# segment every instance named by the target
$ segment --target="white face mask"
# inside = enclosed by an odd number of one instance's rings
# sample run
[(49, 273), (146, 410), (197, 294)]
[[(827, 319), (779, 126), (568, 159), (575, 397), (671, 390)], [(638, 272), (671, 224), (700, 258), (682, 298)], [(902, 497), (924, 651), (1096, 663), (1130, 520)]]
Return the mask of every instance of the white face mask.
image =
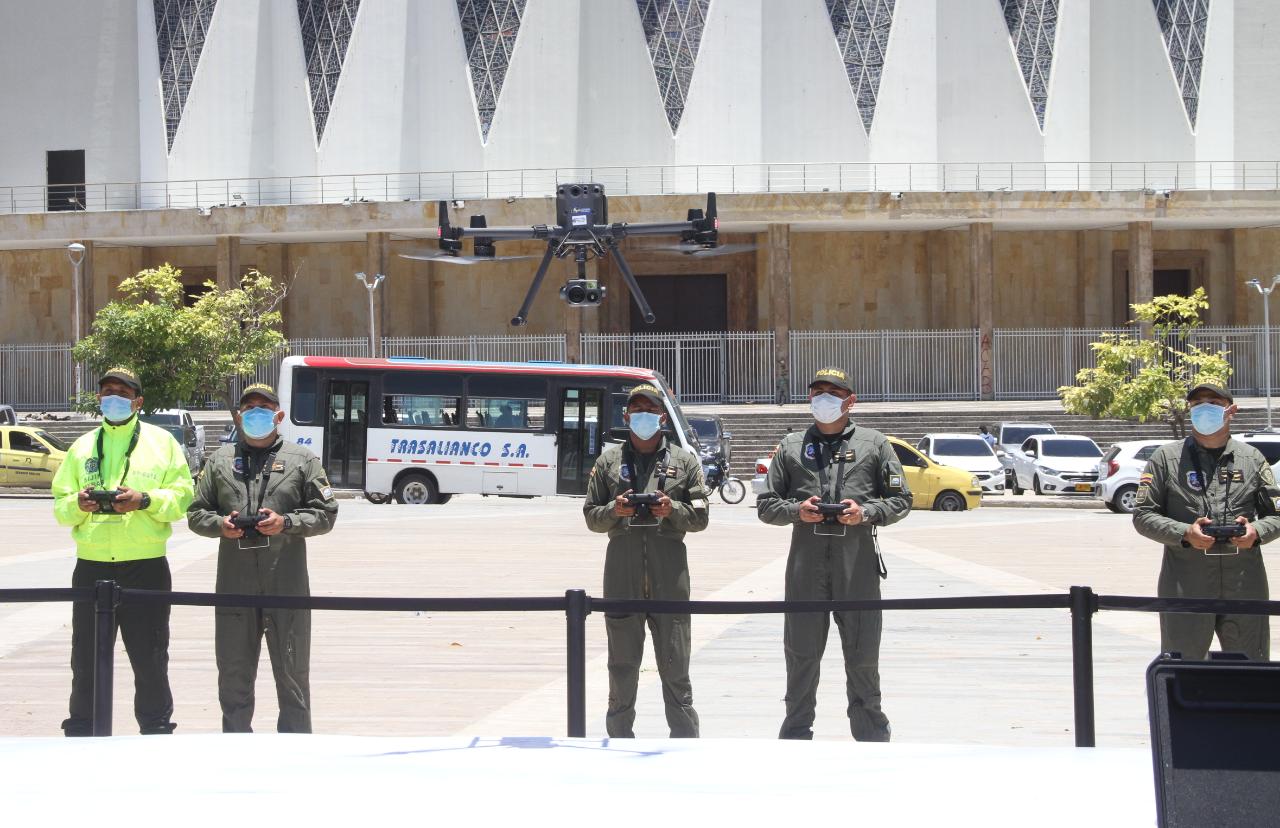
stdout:
[(833, 423), (840, 419), (844, 415), (843, 406), (844, 400), (830, 393), (823, 393), (811, 398), (811, 411), (816, 421), (826, 424)]

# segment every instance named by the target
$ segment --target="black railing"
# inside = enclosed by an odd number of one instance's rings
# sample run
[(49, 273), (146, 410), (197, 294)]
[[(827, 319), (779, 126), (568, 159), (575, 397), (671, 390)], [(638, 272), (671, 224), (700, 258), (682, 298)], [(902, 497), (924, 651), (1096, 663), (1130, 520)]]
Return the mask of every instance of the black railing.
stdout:
[(878, 610), (904, 611), (955, 610), (1068, 609), (1071, 616), (1075, 745), (1082, 748), (1096, 745), (1093, 684), (1092, 615), (1099, 610), (1150, 612), (1172, 611), (1194, 613), (1280, 615), (1280, 601), (1225, 599), (1166, 598), (1098, 595), (1088, 586), (1073, 586), (1068, 593), (914, 599), (836, 601), (672, 601), (592, 598), (582, 589), (567, 590), (563, 597), (435, 598), (284, 596), (200, 593), (123, 589), (114, 581), (98, 581), (94, 589), (0, 589), (0, 603), (93, 602), (95, 611), (94, 736), (111, 736), (116, 612), (121, 603), (350, 611), (485, 612), (565, 612), (566, 621), (567, 736), (585, 737), (586, 724), (585, 625), (591, 612), (614, 613), (762, 614)]

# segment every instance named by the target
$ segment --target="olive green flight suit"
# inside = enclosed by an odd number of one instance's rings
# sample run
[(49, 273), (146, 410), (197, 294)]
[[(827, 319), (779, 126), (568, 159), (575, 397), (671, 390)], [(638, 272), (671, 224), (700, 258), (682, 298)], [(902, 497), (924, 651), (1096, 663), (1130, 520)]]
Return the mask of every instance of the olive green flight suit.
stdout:
[[(785, 600), (872, 600), (881, 598), (879, 559), (871, 527), (893, 524), (908, 514), (912, 502), (903, 471), (891, 444), (880, 432), (850, 424), (834, 443), (825, 441), (815, 425), (802, 433), (789, 433), (776, 448), (767, 479), (767, 491), (758, 498), (758, 517), (767, 524), (793, 526), (785, 583)], [(889, 741), (890, 723), (881, 708), (878, 660), (882, 621), (881, 611), (835, 612), (844, 655), (850, 731), (858, 741)], [(788, 739), (811, 739), (821, 662), (831, 622), (828, 613), (787, 613), (784, 624), (784, 645), (787, 672), (786, 715), (779, 736)], [(864, 508), (867, 522), (847, 528), (843, 537), (814, 534), (814, 524), (800, 522), (800, 504), (814, 495), (826, 503), (850, 498)], [(832, 501), (831, 488), (839, 474), (842, 454), (845, 466), (837, 497)], [(825, 457), (828, 491), (822, 492), (818, 462)]]
[[(687, 554), (683, 538), (687, 532), (700, 532), (708, 526), (708, 498), (699, 458), (664, 438), (657, 451), (647, 455), (628, 451), (633, 460), (635, 480), (625, 479), (623, 445), (609, 446), (596, 461), (590, 476), (584, 509), (588, 529), (609, 534), (604, 571), (604, 598), (631, 599), (690, 600), (690, 588)], [(699, 736), (699, 718), (693, 706), (689, 668), (691, 641), (689, 614), (606, 615), (605, 623), (608, 639), (609, 699), (606, 726), (609, 737), (634, 738), (635, 703), (647, 621), (651, 633), (670, 733), (672, 738), (693, 738)], [(657, 462), (665, 455), (668, 474), (664, 490), (672, 501), (673, 512), (656, 527), (631, 527), (631, 518), (616, 518), (611, 512), (615, 498), (629, 490), (640, 493), (658, 490)]]
[[(219, 593), (263, 595), (309, 595), (305, 537), (327, 533), (333, 526), (339, 508), (318, 456), (305, 448), (279, 439), (273, 447), (255, 450), (243, 443), (221, 447), (210, 458), (197, 482), (195, 498), (188, 512), (189, 527), (200, 536), (220, 537), (216, 589)], [(309, 670), (311, 610), (263, 609), (248, 607), (218, 607), (215, 611), (215, 645), (224, 732), (250, 732), (255, 703), (254, 690), (262, 637), (266, 636), (279, 703), (278, 732), (311, 733)], [(221, 537), (222, 519), (234, 510), (243, 515), (257, 512), (262, 507), (290, 517), (293, 526), (270, 538), (266, 548), (243, 549), (239, 540)], [(269, 474), (265, 495), (261, 495), (263, 474)], [(266, 468), (266, 459), (275, 452), (270, 470)]]
[[(1265, 457), (1253, 447), (1231, 438), (1218, 459), (1192, 439), (1162, 445), (1151, 457), (1140, 480), (1132, 523), (1140, 534), (1165, 546), (1158, 586), (1159, 597), (1268, 599), (1268, 584), (1260, 546), (1280, 536), (1280, 488)], [(1268, 616), (1161, 613), (1161, 649), (1166, 652), (1180, 652), (1185, 659), (1205, 659), (1216, 631), (1222, 650), (1242, 652), (1254, 660), (1268, 660), (1270, 641)], [(1183, 537), (1196, 518), (1205, 517), (1216, 523), (1232, 523), (1238, 515), (1247, 518), (1256, 530), (1260, 541), (1246, 550), (1221, 542), (1205, 552), (1184, 543)], [(1201, 470), (1208, 479), (1207, 489), (1198, 478)]]

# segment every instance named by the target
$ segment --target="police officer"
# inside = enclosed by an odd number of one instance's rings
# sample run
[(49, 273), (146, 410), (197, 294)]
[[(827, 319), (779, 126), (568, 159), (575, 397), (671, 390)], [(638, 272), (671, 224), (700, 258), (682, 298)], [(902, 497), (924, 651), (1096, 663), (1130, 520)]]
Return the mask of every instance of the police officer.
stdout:
[[(758, 517), (766, 523), (793, 527), (784, 592), (786, 600), (879, 600), (881, 578), (886, 574), (874, 534), (876, 528), (901, 520), (911, 509), (911, 496), (893, 447), (879, 431), (853, 425), (848, 414), (856, 400), (846, 372), (836, 367), (818, 370), (809, 386), (814, 425), (802, 433), (789, 433), (777, 447), (767, 476), (767, 491), (758, 498)], [(834, 613), (843, 648), (851, 734), (859, 741), (889, 741), (890, 725), (881, 708), (878, 663), (882, 616), (879, 610)], [(830, 620), (828, 613), (787, 613), (783, 626), (787, 676), (786, 715), (779, 734), (782, 739), (811, 739), (821, 658), (825, 649)], [(834, 523), (825, 523), (818, 503), (844, 504)]]
[[(305, 538), (330, 532), (339, 509), (319, 458), (305, 448), (283, 441), (276, 428), (286, 415), (273, 388), (262, 383), (246, 387), (234, 417), (241, 437), (237, 444), (224, 446), (214, 453), (197, 481), (196, 496), (187, 516), (190, 528), (199, 535), (220, 538), (216, 588), (218, 593), (290, 595), (310, 595)], [(250, 732), (255, 703), (254, 690), (262, 638), (266, 637), (279, 704), (278, 732), (311, 733), (309, 670), (311, 611), (219, 606), (215, 611), (215, 645), (224, 732)], [(261, 520), (253, 527), (237, 526), (234, 518), (254, 515)]]
[[(1268, 584), (1260, 546), (1280, 536), (1280, 491), (1270, 466), (1260, 451), (1230, 437), (1230, 422), (1237, 409), (1231, 393), (1217, 384), (1201, 383), (1188, 392), (1192, 433), (1187, 439), (1160, 446), (1151, 457), (1139, 481), (1133, 523), (1140, 534), (1165, 546), (1158, 586), (1159, 597), (1268, 599)], [(1222, 650), (1242, 652), (1255, 661), (1269, 659), (1269, 617), (1262, 615), (1167, 613), (1161, 613), (1161, 647), (1164, 652), (1180, 652), (1185, 659), (1206, 659), (1216, 631)], [(1234, 526), (1243, 534), (1215, 538), (1208, 527)]]
[[(101, 375), (97, 397), (104, 419), (101, 426), (74, 441), (52, 482), (56, 522), (71, 527), (78, 554), (72, 578), (72, 588), (92, 588), (97, 580), (114, 580), (123, 588), (169, 591), (173, 585), (165, 550), (173, 521), (180, 520), (192, 498), (192, 479), (183, 451), (167, 430), (139, 421), (143, 403), (142, 387), (134, 372), (119, 367)], [(126, 602), (117, 609), (118, 624), (135, 677), (134, 713), (142, 734), (171, 734), (173, 701), (167, 674), (170, 606), (162, 604), (140, 605)], [(67, 736), (92, 736), (94, 649), (94, 609), (89, 602), (73, 604), (70, 711), (61, 728)], [(106, 507), (91, 496), (94, 491), (118, 490)]]
[[(588, 529), (609, 534), (604, 573), (603, 597), (625, 599), (690, 600), (690, 586), (686, 548), (683, 539), (687, 532), (700, 532), (708, 526), (708, 499), (699, 459), (662, 433), (667, 420), (662, 393), (649, 383), (631, 389), (623, 419), (630, 433), (624, 444), (611, 446), (600, 455), (591, 472), (584, 510)], [(635, 704), (647, 622), (652, 636), (670, 734), (674, 738), (699, 736), (699, 718), (693, 706), (689, 666), (691, 640), (689, 614), (605, 615), (608, 642), (609, 700), (605, 726), (610, 737), (634, 738)], [(646, 508), (628, 505), (627, 493), (658, 493), (658, 503)]]

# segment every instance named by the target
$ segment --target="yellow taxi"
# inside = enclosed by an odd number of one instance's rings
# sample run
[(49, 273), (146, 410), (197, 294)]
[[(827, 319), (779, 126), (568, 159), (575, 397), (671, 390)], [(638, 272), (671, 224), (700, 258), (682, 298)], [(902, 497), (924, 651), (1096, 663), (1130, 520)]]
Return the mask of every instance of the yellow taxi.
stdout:
[(0, 486), (16, 486), (34, 488), (50, 488), (54, 475), (65, 458), (69, 446), (56, 437), (41, 429), (17, 425), (11, 426), (0, 426)]
[(977, 477), (970, 472), (936, 463), (900, 439), (890, 436), (889, 440), (904, 470), (907, 482), (913, 497), (913, 508), (947, 511), (960, 511), (979, 508), (981, 504), (981, 487)]
[[(907, 483), (913, 495), (913, 508), (946, 511), (960, 511), (979, 508), (981, 504), (981, 487), (978, 478), (970, 472), (936, 463), (900, 439), (890, 436), (889, 440), (904, 470)], [(768, 456), (757, 459), (755, 476), (752, 481), (752, 490), (757, 496), (767, 491), (767, 475), (773, 457), (772, 452)]]

